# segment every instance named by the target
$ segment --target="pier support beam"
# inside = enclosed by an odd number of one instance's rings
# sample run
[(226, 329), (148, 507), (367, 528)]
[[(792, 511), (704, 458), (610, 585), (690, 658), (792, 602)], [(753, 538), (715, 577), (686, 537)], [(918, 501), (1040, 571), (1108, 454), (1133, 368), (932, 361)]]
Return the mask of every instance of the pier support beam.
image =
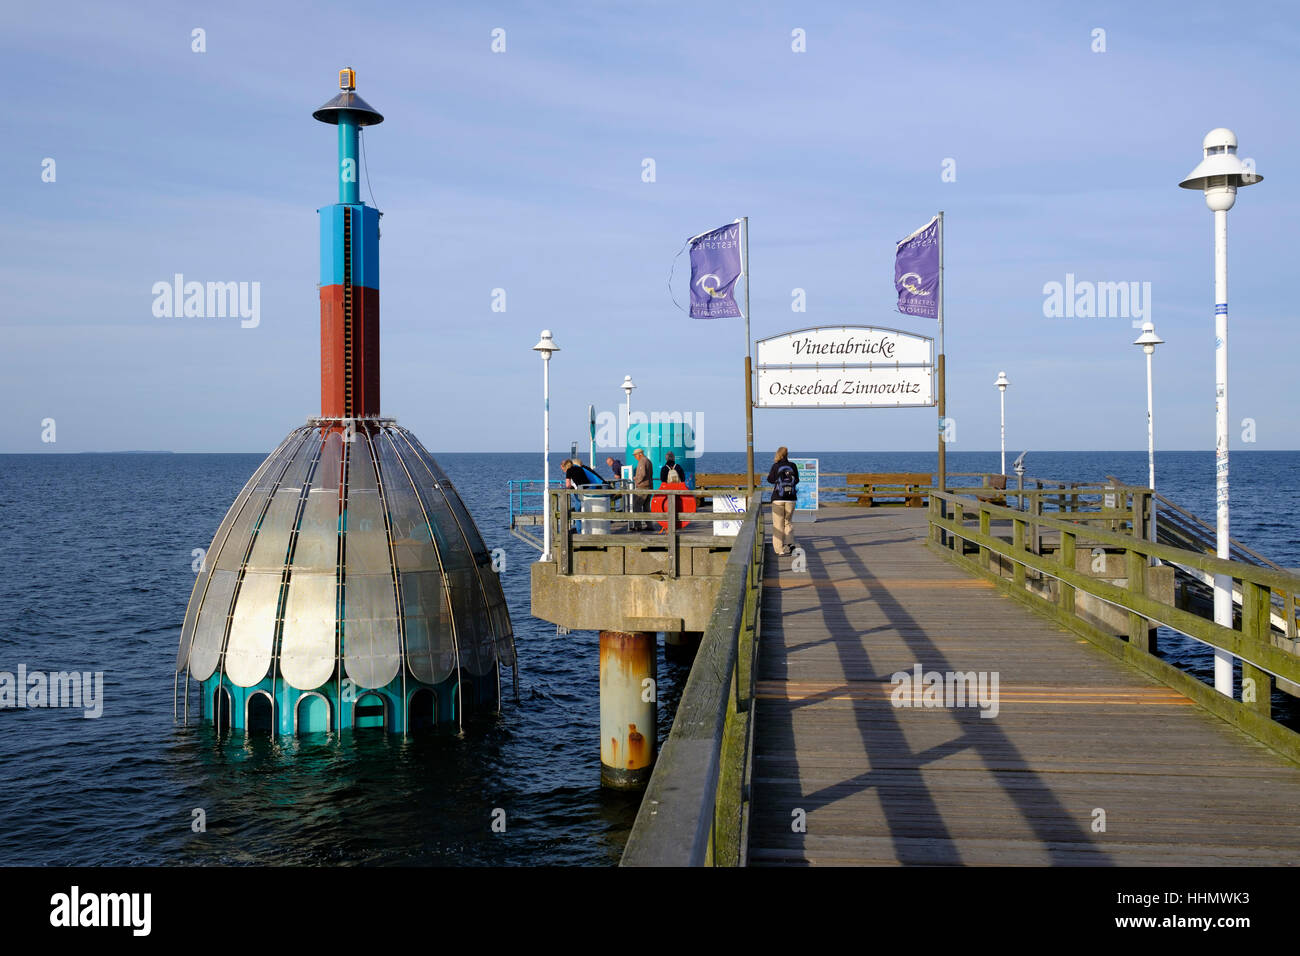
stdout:
[(600, 723), (601, 782), (603, 786), (621, 790), (642, 790), (648, 783), (656, 756), (657, 726), (656, 637), (654, 632), (626, 632), (601, 630), (599, 636)]
[(699, 647), (703, 632), (695, 631), (664, 631), (664, 643), (665, 657), (673, 660), (688, 661), (692, 659)]

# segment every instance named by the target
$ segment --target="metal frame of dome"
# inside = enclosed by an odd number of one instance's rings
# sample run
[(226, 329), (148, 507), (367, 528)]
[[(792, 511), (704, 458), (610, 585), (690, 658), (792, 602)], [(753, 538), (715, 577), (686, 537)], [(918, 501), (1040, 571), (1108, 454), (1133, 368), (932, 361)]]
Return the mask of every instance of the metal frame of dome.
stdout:
[[(198, 715), (234, 730), (269, 729), (278, 734), (357, 728), (378, 723), (397, 733), (410, 731), (417, 699), (431, 724), (462, 729), (465, 711), (500, 706), (500, 667), (511, 666), (518, 694), (517, 664), (508, 609), (490, 554), (460, 496), (432, 456), (412, 433), (378, 413), (378, 215), (340, 181), (340, 203), (321, 208), (322, 415), (293, 430), (248, 480), (219, 526), (194, 585), (181, 632), (175, 679), (185, 672), (184, 719), (189, 719), (190, 678), (202, 687)], [(355, 156), (357, 121), (340, 123), (339, 157)], [(323, 122), (338, 122), (338, 115), (326, 112), (337, 99), (313, 114)]]
[(500, 700), (500, 666), (515, 666), (508, 610), (488, 552), (461, 499), (434, 459), (413, 434), (390, 420), (351, 422), (315, 419), (290, 434), (254, 474), (221, 524), (195, 585), (182, 633), (176, 668), (204, 685), (201, 713), (213, 717), (212, 694), (219, 690), (230, 695), (234, 729), (241, 729), (248, 700), (261, 691), (270, 697), (278, 733), (295, 733), (300, 701), (317, 693), (329, 703), (331, 729), (355, 726), (355, 705), (367, 691), (377, 693), (394, 716), (394, 729), (409, 730), (409, 705), (416, 689), (435, 690), (435, 713), (451, 712), (460, 726), (462, 713)]

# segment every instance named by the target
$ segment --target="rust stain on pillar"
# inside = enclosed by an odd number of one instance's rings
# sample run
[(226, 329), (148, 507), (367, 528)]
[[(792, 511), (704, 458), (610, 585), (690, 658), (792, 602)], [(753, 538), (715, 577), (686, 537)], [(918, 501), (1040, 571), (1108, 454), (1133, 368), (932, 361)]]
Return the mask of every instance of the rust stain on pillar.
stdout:
[(628, 753), (627, 764), (629, 770), (649, 765), (646, 754), (646, 744), (644, 736), (637, 732), (636, 724), (629, 724), (628, 741)]

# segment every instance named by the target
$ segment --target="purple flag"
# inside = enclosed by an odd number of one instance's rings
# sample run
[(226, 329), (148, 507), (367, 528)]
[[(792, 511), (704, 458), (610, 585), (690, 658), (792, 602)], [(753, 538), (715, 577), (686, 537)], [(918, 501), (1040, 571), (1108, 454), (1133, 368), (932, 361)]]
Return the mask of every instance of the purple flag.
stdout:
[(898, 243), (895, 268), (895, 282), (898, 293), (898, 311), (905, 314), (930, 318), (938, 318), (939, 244), (937, 215), (925, 225)]
[(734, 297), (735, 284), (742, 273), (741, 244), (741, 224), (737, 221), (690, 239), (691, 284), (690, 289), (690, 317), (697, 318), (737, 317), (743, 315)]

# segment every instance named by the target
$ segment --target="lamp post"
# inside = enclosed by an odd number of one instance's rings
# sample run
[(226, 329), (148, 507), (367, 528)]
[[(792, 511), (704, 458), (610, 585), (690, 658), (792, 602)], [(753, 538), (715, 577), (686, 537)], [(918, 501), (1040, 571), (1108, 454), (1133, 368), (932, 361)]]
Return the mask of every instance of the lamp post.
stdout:
[[(1203, 159), (1179, 185), (1183, 188), (1202, 190), (1207, 205), (1214, 215), (1214, 279), (1216, 407), (1216, 555), (1222, 559), (1230, 558), (1229, 513), (1229, 461), (1228, 410), (1226, 213), (1234, 206), (1237, 187), (1254, 184), (1263, 178), (1255, 172), (1253, 163), (1243, 162), (1237, 155), (1237, 138), (1230, 129), (1217, 128), (1207, 133), (1203, 141)], [(1216, 623), (1231, 628), (1233, 624), (1232, 582), (1229, 576), (1216, 574), (1214, 578), (1214, 618)], [(1233, 696), (1232, 654), (1215, 649), (1215, 689), (1226, 696)]]
[(632, 381), (630, 375), (625, 375), (621, 388), (625, 391), (626, 401), (626, 427), (624, 437), (624, 444), (626, 445), (630, 438), (631, 420), (630, 422), (631, 407), (630, 403), (632, 390), (636, 387)]
[(1005, 392), (1010, 383), (1006, 376), (1005, 371), (999, 371), (998, 376), (994, 384), (999, 389), (1001, 410), (1001, 474), (1006, 475), (1005, 450)]
[(1132, 343), (1142, 347), (1146, 357), (1147, 389), (1147, 421), (1148, 443), (1149, 486), (1152, 493), (1150, 509), (1150, 521), (1148, 537), (1153, 543), (1156, 539), (1156, 515), (1154, 495), (1155, 486), (1153, 408), (1152, 373), (1152, 356), (1156, 346), (1165, 342), (1154, 331), (1153, 323), (1148, 321), (1143, 324), (1141, 335)]
[[(630, 419), (631, 411), (631, 391), (636, 387), (629, 375), (625, 375), (621, 388), (625, 391), (626, 401), (626, 424), (624, 435), (623, 460), (627, 462), (627, 447), (630, 442), (630, 435), (631, 423)], [(625, 495), (623, 501), (624, 512), (632, 512), (632, 499), (630, 495)], [(638, 527), (634, 524), (628, 524), (625, 530), (633, 531)]]
[(544, 400), (544, 411), (543, 426), (544, 436), (543, 500), (542, 504), (543, 526), (543, 548), (542, 561), (549, 561), (551, 556), (551, 526), (549, 488), (549, 364), (552, 353), (560, 350), (553, 340), (551, 330), (543, 330), (538, 344), (534, 346), (533, 350), (540, 352), (543, 360)]

